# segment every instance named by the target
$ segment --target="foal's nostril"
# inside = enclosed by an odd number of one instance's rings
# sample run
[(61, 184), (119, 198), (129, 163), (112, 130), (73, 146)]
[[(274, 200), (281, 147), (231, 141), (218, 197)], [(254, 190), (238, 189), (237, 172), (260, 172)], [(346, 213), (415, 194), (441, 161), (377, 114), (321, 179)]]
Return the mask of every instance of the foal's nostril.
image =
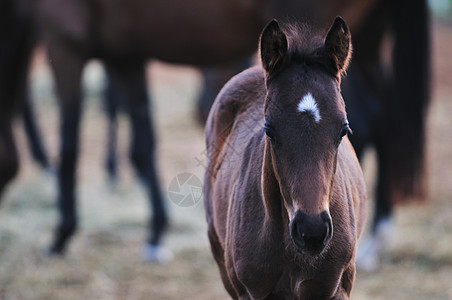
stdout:
[(324, 224), (326, 228), (326, 233), (323, 240), (323, 245), (326, 245), (328, 243), (330, 235), (331, 230), (330, 229), (330, 225), (327, 223)]
[(326, 211), (318, 215), (314, 216), (307, 215), (298, 210), (295, 216), (291, 223), (291, 237), (298, 248), (302, 251), (317, 252), (321, 252), (331, 239), (332, 237), (332, 224), (331, 219)]
[(305, 245), (305, 234), (302, 227), (299, 222), (293, 222), (292, 227), (292, 238), (296, 240), (296, 242), (299, 246), (304, 247)]
[(332, 221), (330, 215), (325, 211), (321, 213), (320, 216), (323, 221), (324, 226), (326, 226), (327, 231), (323, 241), (323, 244), (326, 245), (331, 239), (333, 235), (333, 230)]

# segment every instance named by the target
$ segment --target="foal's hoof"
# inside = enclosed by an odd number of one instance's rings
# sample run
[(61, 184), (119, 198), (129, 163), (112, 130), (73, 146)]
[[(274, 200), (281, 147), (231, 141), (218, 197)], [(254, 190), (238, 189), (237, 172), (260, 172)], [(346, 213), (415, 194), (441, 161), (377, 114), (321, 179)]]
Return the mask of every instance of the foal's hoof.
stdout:
[(145, 261), (154, 262), (162, 264), (164, 264), (169, 262), (173, 259), (173, 255), (171, 251), (160, 246), (156, 245), (146, 244), (143, 248), (142, 252), (142, 256)]

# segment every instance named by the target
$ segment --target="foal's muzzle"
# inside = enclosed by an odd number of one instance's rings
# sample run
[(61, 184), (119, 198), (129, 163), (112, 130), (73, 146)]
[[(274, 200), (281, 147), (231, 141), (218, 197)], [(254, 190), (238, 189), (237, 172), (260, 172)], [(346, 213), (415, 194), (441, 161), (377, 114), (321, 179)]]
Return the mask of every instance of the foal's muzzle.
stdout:
[(327, 211), (324, 211), (317, 215), (308, 215), (298, 210), (290, 224), (290, 231), (291, 237), (298, 250), (303, 253), (308, 253), (313, 255), (320, 254), (324, 249), (331, 239), (333, 234), (333, 228), (331, 218)]

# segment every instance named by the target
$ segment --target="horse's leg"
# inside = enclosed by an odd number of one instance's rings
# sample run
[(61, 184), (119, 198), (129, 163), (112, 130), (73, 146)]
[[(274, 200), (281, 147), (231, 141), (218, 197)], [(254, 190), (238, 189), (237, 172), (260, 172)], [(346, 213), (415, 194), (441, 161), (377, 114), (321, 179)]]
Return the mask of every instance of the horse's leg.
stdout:
[[(380, 252), (387, 247), (394, 233), (395, 227), (393, 223), (393, 203), (390, 189), (392, 184), (389, 175), (392, 171), (392, 167), (388, 158), (388, 154), (391, 150), (391, 145), (388, 144), (386, 139), (382, 136), (374, 140), (378, 158), (378, 171), (376, 187), (374, 214), (371, 226), (370, 236), (365, 246), (367, 253), (367, 262), (361, 261), (361, 267), (366, 268), (370, 270), (375, 269), (379, 262)], [(385, 130), (381, 130), (381, 135), (384, 135)], [(390, 130), (389, 125), (386, 129)]]
[(107, 149), (106, 168), (108, 173), (109, 179), (112, 185), (116, 184), (118, 175), (117, 164), (117, 113), (119, 101), (113, 85), (109, 75), (107, 71), (107, 84), (104, 98), (105, 108), (107, 114), (108, 120), (108, 132)]
[(82, 71), (85, 61), (82, 56), (59, 44), (55, 44), (49, 46), (49, 57), (54, 73), (60, 109), (61, 120), (60, 131), (61, 142), (60, 147), (60, 158), (58, 174), (59, 185), (58, 196), (58, 206), (60, 219), (50, 251), (51, 254), (63, 254), (68, 241), (76, 231), (77, 223), (75, 187), (76, 181), (76, 166), (78, 155), (79, 133), (79, 128), (81, 108), (81, 77)]
[(34, 110), (30, 101), (31, 100), (28, 94), (28, 90), (22, 90), (21, 92), (23, 95), (24, 100), (23, 109), (23, 117), (25, 132), (28, 139), (31, 150), (32, 155), (35, 160), (43, 169), (48, 170), (50, 169), (48, 158), (42, 142), (41, 134), (39, 133), (39, 129), (35, 119), (35, 115)]
[(371, 225), (370, 231), (367, 237), (362, 240), (358, 249), (357, 260), (357, 264), (359, 268), (369, 271), (375, 270), (378, 266), (380, 258), (381, 251), (388, 246), (393, 235), (395, 227), (392, 220), (393, 208), (392, 196), (390, 192), (391, 183), (389, 178), (388, 173), (392, 172), (391, 166), (388, 162), (388, 151), (391, 151), (390, 147), (384, 139), (377, 138), (375, 143), (378, 159), (378, 170), (376, 186), (376, 198), (374, 210), (374, 214)]
[(3, 190), (9, 181), (16, 175), (19, 165), (19, 163), (16, 146), (14, 140), (12, 130), (12, 114), (7, 114), (1, 113), (0, 116), (0, 197), (1, 197)]
[[(361, 162), (365, 149), (369, 146), (378, 144), (377, 148), (382, 144), (376, 141), (378, 128), (385, 126), (381, 116), (383, 112), (380, 101), (374, 87), (370, 83), (361, 68), (359, 60), (355, 60), (350, 67), (346, 78), (343, 83), (343, 93), (347, 106), (349, 120), (353, 130), (353, 134), (349, 137)], [(386, 226), (381, 227), (377, 224), (387, 224), (384, 220), (389, 220), (391, 213), (391, 204), (386, 191), (387, 185), (382, 176), (385, 170), (383, 170), (379, 166), (376, 184), (377, 188), (372, 228), (369, 234), (363, 238), (358, 247), (357, 260), (358, 267), (363, 269), (370, 270), (375, 269), (378, 264), (378, 255), (381, 248), (381, 238), (379, 234), (381, 228), (389, 228)], [(384, 154), (378, 149), (377, 166), (384, 164)]]
[(19, 162), (15, 143), (12, 130), (12, 124), (14, 115), (20, 107), (21, 102), (20, 93), (26, 87), (28, 70), (31, 53), (35, 43), (35, 33), (32, 25), (29, 19), (23, 15), (20, 4), (19, 6), (16, 1), (3, 1), (0, 16), (3, 25), (0, 31), (0, 139), (0, 196), (8, 182), (14, 177), (18, 170)]
[(150, 221), (150, 235), (148, 239), (148, 243), (143, 255), (146, 259), (162, 261), (166, 259), (165, 254), (160, 247), (161, 240), (167, 227), (168, 220), (167, 213), (158, 178), (157, 173), (155, 154), (155, 139), (152, 120), (149, 107), (144, 62), (134, 64), (109, 66), (109, 73), (113, 84), (117, 90), (119, 98), (126, 101), (133, 132), (131, 150), (131, 160), (139, 176), (145, 184), (153, 211), (153, 215)]
[(384, 141), (377, 141), (376, 145), (377, 151), (379, 158), (379, 169), (377, 185), (377, 190), (376, 195), (377, 199), (375, 208), (373, 224), (372, 225), (372, 233), (375, 235), (383, 235), (387, 236), (385, 231), (388, 225), (392, 224), (393, 205), (392, 196), (390, 192), (391, 182), (388, 181), (388, 173), (392, 172), (391, 167), (387, 160), (387, 151), (391, 151), (390, 146)]

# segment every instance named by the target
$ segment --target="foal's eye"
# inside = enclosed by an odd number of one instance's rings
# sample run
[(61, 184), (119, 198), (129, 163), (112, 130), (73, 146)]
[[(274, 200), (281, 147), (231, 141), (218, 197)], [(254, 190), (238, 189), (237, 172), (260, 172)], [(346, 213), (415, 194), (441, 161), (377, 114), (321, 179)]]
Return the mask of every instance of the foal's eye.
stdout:
[(340, 132), (340, 140), (349, 133), (352, 133), (351, 128), (350, 128), (348, 123), (347, 123), (345, 124), (344, 124)]
[(275, 133), (273, 127), (267, 122), (265, 122), (264, 127), (264, 129), (265, 133), (270, 140), (274, 140), (275, 138)]

